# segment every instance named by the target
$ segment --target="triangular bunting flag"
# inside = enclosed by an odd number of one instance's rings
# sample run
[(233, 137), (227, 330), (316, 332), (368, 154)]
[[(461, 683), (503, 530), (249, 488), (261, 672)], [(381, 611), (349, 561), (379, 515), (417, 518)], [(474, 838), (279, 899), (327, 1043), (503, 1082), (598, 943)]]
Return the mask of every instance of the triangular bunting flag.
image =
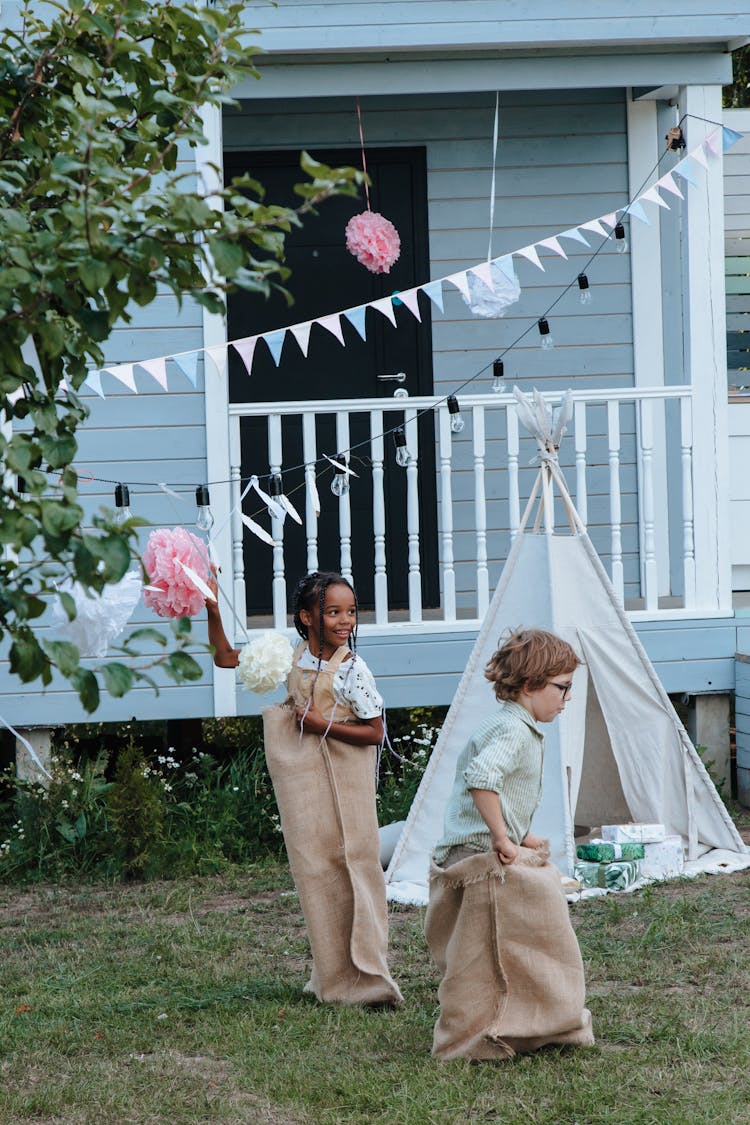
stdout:
[(130, 363), (102, 369), (112, 375), (132, 391), (137, 393), (133, 372), (134, 364)]
[(264, 340), (268, 347), (275, 364), (278, 366), (280, 359), (286, 333), (286, 329), (280, 329), (269, 333), (263, 334), (261, 338)]
[(517, 284), (517, 278), (514, 264), (512, 259), (512, 255), (504, 255), (493, 260), (493, 266), (501, 272), (505, 277), (509, 281), (513, 284)]
[(389, 296), (377, 300), (370, 303), (370, 306), (388, 318), (395, 327), (396, 323), (395, 314), (391, 297)]
[(617, 223), (617, 213), (616, 211), (600, 217), (600, 221), (608, 226), (613, 229)]
[(697, 182), (694, 176), (689, 156), (687, 156), (676, 164), (672, 170), (673, 173), (678, 175), (692, 186), (697, 186)]
[(736, 131), (728, 127), (724, 126), (722, 128), (722, 141), (723, 151), (727, 150), (743, 138), (743, 134)]
[(366, 305), (362, 305), (351, 309), (346, 310), (342, 313), (352, 325), (363, 340), (366, 340)]
[(449, 282), (459, 289), (463, 296), (470, 300), (470, 293), (468, 279), (466, 271), (460, 271), (451, 275), (447, 276), (444, 280)]
[(216, 371), (220, 378), (224, 378), (226, 374), (228, 345), (224, 344), (212, 346), (206, 349), (206, 353), (209, 357), (214, 365)]
[(608, 237), (608, 233), (602, 225), (598, 218), (581, 224), (581, 229), (589, 230), (596, 234), (600, 235), (602, 237)]
[(643, 223), (650, 225), (650, 221), (642, 205), (638, 200), (635, 200), (628, 205), (627, 212), (629, 215), (636, 218)]
[(492, 264), (488, 261), (471, 268), (469, 272), (478, 277), (492, 292), (494, 289), (494, 280), (492, 274)]
[(668, 172), (658, 180), (656, 186), (677, 196), (681, 199), (685, 198), (680, 188), (674, 180), (671, 172)]
[(713, 156), (717, 156), (722, 149), (721, 129), (717, 128), (707, 137), (703, 143), (708, 152), (710, 152)]
[(313, 465), (313, 471), (306, 474), (306, 491), (312, 508), (316, 517), (319, 517), (321, 512), (321, 504), (316, 482), (315, 474)]
[(191, 352), (171, 357), (173, 361), (180, 369), (194, 387), (197, 383), (198, 352)]
[(150, 374), (166, 392), (168, 388), (166, 369), (166, 357), (161, 357), (150, 360), (140, 361), (138, 365)]
[(421, 286), (422, 291), (426, 294), (433, 304), (439, 309), (441, 313), (444, 312), (443, 294), (442, 287), (442, 280), (437, 280), (425, 284)]
[(540, 241), (537, 245), (542, 246), (556, 253), (567, 260), (567, 255), (560, 243), (557, 236), (553, 236), (551, 237)]
[(404, 291), (399, 291), (398, 297), (402, 304), (406, 306), (416, 319), (421, 323), (421, 315), (418, 303), (418, 288), (414, 288)]
[(657, 190), (657, 185), (654, 185), (645, 192), (638, 198), (641, 200), (646, 200), (655, 203), (661, 207), (666, 209), (670, 209), (668, 203), (662, 199)]
[(84, 381), (100, 398), (105, 398), (105, 397), (102, 387), (100, 370), (91, 370)]
[(232, 345), (242, 360), (248, 374), (251, 375), (253, 358), (258, 338), (258, 336), (253, 336), (232, 342)]
[(513, 253), (521, 255), (531, 262), (531, 263), (544, 272), (544, 267), (539, 258), (535, 245), (534, 244), (521, 248)]
[(589, 248), (591, 243), (586, 239), (578, 228), (574, 227), (562, 232), (559, 237), (566, 237), (578, 242)]
[(304, 357), (307, 357), (309, 345), (309, 341), (312, 322), (308, 321), (290, 327), (290, 331), (297, 342), (301, 350)]
[(336, 313), (316, 319), (316, 323), (331, 333), (343, 346), (344, 342), (342, 329), (340, 321), (340, 314)]
[(704, 168), (708, 169), (708, 160), (702, 144), (690, 152), (690, 157)]

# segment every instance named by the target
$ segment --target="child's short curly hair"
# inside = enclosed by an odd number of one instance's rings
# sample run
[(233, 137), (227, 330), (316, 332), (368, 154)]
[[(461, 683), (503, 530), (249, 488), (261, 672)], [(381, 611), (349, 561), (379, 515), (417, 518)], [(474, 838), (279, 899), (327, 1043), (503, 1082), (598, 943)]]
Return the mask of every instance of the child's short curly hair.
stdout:
[(493, 685), (497, 700), (515, 700), (525, 684), (532, 690), (542, 689), (553, 676), (573, 672), (581, 661), (570, 644), (554, 634), (540, 629), (517, 629), (505, 639), (486, 665), (485, 676)]

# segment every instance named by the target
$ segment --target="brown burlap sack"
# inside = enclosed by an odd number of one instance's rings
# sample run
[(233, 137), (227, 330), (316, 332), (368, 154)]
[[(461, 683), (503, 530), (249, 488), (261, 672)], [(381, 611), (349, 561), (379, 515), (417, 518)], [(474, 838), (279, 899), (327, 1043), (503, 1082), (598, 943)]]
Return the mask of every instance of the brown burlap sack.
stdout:
[[(320, 1000), (349, 1004), (400, 1004), (403, 998), (387, 967), (387, 909), (384, 878), (379, 856), (379, 839), (375, 799), (375, 748), (352, 746), (334, 739), (300, 732), (292, 702), (303, 704), (312, 680), (295, 666), (289, 676), (290, 702), (263, 711), (266, 757), (278, 804), (283, 835), (314, 958), (311, 978), (306, 988)], [(315, 703), (326, 717), (335, 705), (332, 684), (334, 669), (347, 650), (341, 649), (315, 683)], [(354, 718), (347, 706), (338, 703), (334, 716), (337, 723)]]
[(430, 875), (430, 900), (425, 922), (426, 938), (442, 977), (439, 989), (440, 1014), (434, 1031), (433, 1054), (439, 1058), (502, 1059), (552, 1043), (586, 1045), (593, 1043), (590, 1014), (586, 1008), (583, 964), (556, 867), (547, 862), (545, 854), (520, 847), (518, 859), (511, 865), (502, 865), (494, 852), (477, 853), (446, 868), (432, 864)]

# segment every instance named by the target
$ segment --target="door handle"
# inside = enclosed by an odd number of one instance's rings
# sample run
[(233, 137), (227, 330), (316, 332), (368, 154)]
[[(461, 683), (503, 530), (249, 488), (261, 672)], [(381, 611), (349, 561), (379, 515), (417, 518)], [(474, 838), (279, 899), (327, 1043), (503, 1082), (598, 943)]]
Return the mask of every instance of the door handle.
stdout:
[(406, 373), (402, 372), (387, 374), (378, 374), (375, 378), (379, 381), (393, 381), (399, 383), (404, 383), (406, 380)]

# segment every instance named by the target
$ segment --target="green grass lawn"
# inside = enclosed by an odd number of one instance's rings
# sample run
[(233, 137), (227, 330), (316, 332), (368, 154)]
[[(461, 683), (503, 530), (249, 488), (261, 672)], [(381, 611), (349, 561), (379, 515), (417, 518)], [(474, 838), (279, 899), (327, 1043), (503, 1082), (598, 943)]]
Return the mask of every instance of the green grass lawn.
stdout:
[(384, 1122), (393, 1125), (444, 1125), (485, 1122), (596, 1125), (724, 1125), (750, 1122), (750, 873), (686, 881), (576, 904), (571, 909), (584, 956), (597, 1045), (587, 1050), (552, 1049), (496, 1066), (436, 1062), (429, 1056), (438, 982), (422, 934), (422, 910), (396, 907), (391, 918), (392, 965), (407, 1002), (402, 1012), (372, 1012), (319, 1006), (300, 994), (308, 971), (308, 947), (295, 893), (284, 865), (267, 862), (228, 876), (120, 886), (0, 888), (0, 935), (3, 981), (0, 1035), (0, 1122), (5, 1123), (248, 1123), (262, 1125)]

